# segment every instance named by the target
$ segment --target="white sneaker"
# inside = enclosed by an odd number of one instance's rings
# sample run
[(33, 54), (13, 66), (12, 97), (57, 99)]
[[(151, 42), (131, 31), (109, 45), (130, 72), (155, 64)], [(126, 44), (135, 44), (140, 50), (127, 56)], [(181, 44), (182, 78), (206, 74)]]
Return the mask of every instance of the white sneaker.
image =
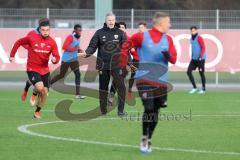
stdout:
[(151, 153), (152, 151), (152, 147), (151, 149), (152, 143), (151, 145), (151, 140), (148, 140), (148, 153)]
[(193, 94), (197, 92), (199, 90), (197, 88), (193, 88), (190, 92), (189, 90), (189, 94)]
[(76, 95), (75, 98), (78, 99), (85, 99), (86, 97), (87, 96), (80, 95)]
[(140, 151), (145, 154), (147, 154), (151, 152), (152, 152), (151, 146), (149, 148), (149, 144), (151, 145), (146, 137), (144, 137), (141, 139), (140, 146)]
[(205, 90), (201, 90), (197, 93), (200, 94), (205, 94), (207, 92)]

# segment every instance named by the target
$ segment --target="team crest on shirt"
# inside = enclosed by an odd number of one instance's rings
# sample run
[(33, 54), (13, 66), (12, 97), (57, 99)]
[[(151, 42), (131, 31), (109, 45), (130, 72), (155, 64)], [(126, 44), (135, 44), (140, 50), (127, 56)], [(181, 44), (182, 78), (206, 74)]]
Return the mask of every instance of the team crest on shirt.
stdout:
[(42, 43), (40, 44), (41, 48), (44, 48), (45, 44), (46, 43)]
[(118, 35), (114, 35), (114, 38), (117, 39), (118, 39)]
[(106, 36), (102, 36), (102, 41), (106, 41)]

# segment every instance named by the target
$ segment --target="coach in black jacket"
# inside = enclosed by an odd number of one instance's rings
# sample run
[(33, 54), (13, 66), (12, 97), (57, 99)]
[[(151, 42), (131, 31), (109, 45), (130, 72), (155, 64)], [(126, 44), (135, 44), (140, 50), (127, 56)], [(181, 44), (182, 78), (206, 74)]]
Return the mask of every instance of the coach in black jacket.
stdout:
[(126, 90), (124, 82), (124, 77), (126, 73), (125, 67), (120, 67), (119, 63), (119, 57), (121, 53), (122, 48), (122, 44), (126, 41), (125, 33), (119, 29), (116, 25), (115, 20), (115, 15), (112, 13), (107, 13), (106, 18), (103, 28), (97, 30), (92, 38), (86, 51), (87, 57), (93, 55), (98, 48), (96, 68), (99, 72), (99, 91), (100, 107), (102, 115), (107, 113), (107, 107), (108, 89), (110, 78), (112, 74), (113, 79), (116, 79), (117, 84), (116, 85), (116, 89), (118, 93), (119, 98), (118, 107), (118, 115), (123, 116), (124, 114), (123, 109), (124, 111), (125, 95), (125, 90)]

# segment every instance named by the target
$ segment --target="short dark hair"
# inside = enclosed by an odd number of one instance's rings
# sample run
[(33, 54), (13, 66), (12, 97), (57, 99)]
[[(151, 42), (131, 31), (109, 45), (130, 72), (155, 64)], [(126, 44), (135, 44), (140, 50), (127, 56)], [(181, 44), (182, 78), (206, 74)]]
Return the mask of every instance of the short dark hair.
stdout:
[(48, 18), (43, 18), (39, 20), (39, 27), (46, 26), (50, 26), (50, 22)]
[(40, 24), (44, 22), (48, 22), (49, 24), (49, 19), (47, 18), (43, 18), (39, 19), (38, 23), (40, 27)]
[(148, 24), (144, 21), (142, 21), (138, 23), (138, 26), (142, 25), (146, 27), (147, 25)]
[(78, 28), (82, 29), (81, 28), (83, 27), (79, 24), (75, 24), (74, 26), (74, 30), (76, 30)]
[(120, 28), (120, 25), (124, 25), (125, 29), (126, 27), (126, 23), (124, 22), (120, 22), (118, 23)]
[(195, 30), (199, 29), (195, 26), (192, 26), (191, 25), (190, 30), (195, 29)]

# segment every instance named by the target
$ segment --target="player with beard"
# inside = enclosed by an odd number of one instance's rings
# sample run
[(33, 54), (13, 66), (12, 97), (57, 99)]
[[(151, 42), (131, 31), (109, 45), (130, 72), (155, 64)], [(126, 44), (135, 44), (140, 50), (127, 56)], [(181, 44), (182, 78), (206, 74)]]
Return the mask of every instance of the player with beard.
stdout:
[(53, 38), (51, 37), (50, 36), (50, 23), (45, 21), (41, 22), (39, 26), (39, 30), (40, 34), (35, 34), (29, 35), (16, 41), (11, 51), (9, 60), (11, 61), (9, 62), (14, 62), (14, 57), (19, 47), (24, 45), (28, 45), (29, 46), (29, 50), (27, 61), (27, 74), (29, 79), (36, 89), (37, 91), (38, 97), (38, 101), (36, 105), (36, 109), (34, 113), (34, 118), (41, 118), (40, 110), (44, 107), (47, 97), (48, 90), (50, 83), (50, 77), (49, 68), (48, 64), (50, 56), (53, 55), (52, 56), (51, 60), (53, 64), (57, 64), (58, 63), (60, 58), (59, 55), (57, 45)]
[[(205, 73), (205, 61), (206, 57), (205, 44), (203, 38), (198, 33), (197, 27), (195, 26), (193, 26), (190, 28), (191, 32), (191, 38), (192, 54), (192, 58), (189, 65), (187, 70), (187, 74), (191, 83), (193, 87), (191, 91), (188, 92), (191, 94), (198, 92), (198, 94), (203, 94), (206, 92), (206, 88), (205, 86), (206, 82)], [(198, 68), (202, 83), (202, 90), (198, 91), (192, 72), (194, 69), (195, 71), (197, 67)]]
[[(40, 30), (40, 24), (44, 22), (45, 23), (49, 23), (49, 19), (47, 18), (43, 18), (41, 19), (40, 19), (38, 23), (38, 27), (35, 29), (30, 31), (27, 35), (28, 36), (35, 35), (39, 35), (40, 33), (39, 28)], [(23, 101), (25, 101), (27, 97), (27, 94), (29, 89), (32, 85), (31, 81), (29, 80), (27, 80), (24, 88), (22, 92), (21, 99)], [(30, 103), (33, 107), (35, 105), (36, 101), (37, 93), (36, 89), (33, 89), (32, 95), (30, 99)], [(28, 50), (29, 53), (30, 46), (28, 45), (23, 45), (21, 46)]]

